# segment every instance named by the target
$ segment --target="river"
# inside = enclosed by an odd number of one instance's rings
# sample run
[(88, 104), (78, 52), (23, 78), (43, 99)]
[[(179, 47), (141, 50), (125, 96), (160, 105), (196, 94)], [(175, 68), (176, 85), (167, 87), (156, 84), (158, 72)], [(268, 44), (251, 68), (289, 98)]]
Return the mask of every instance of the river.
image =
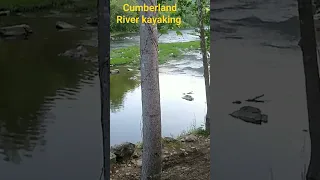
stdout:
[[(298, 11), (296, 1), (291, 0), (279, 1), (272, 0), (238, 1), (234, 0), (228, 1), (216, 1), (211, 12), (214, 39), (211, 55), (212, 60), (211, 69), (213, 73), (212, 81), (213, 91), (213, 120), (211, 145), (213, 153), (211, 164), (214, 170), (212, 179), (218, 179), (229, 180), (233, 179), (260, 180), (280, 179), (287, 180), (301, 180), (309, 163), (310, 153), (309, 134), (303, 130), (308, 130), (308, 125), (302, 54), (297, 44), (300, 36), (299, 31)], [(245, 105), (249, 105), (257, 107), (269, 117), (269, 122), (261, 125), (249, 124), (233, 118), (228, 114)], [(236, 100), (242, 101), (263, 94), (262, 100), (269, 100), (265, 103), (255, 103), (231, 104)]]
[[(102, 159), (102, 143), (100, 119), (99, 79), (97, 75), (97, 63), (79, 61), (58, 56), (58, 54), (75, 47), (80, 43), (86, 45), (94, 54), (97, 43), (97, 31), (80, 30), (60, 31), (55, 30), (55, 21), (62, 20), (81, 27), (85, 22), (85, 17), (81, 15), (62, 15), (58, 16), (28, 15), (24, 17), (1, 17), (0, 24), (7, 25), (26, 23), (32, 27), (34, 34), (26, 40), (0, 40), (1, 95), (0, 104), (0, 159), (1, 179), (10, 180), (21, 180), (27, 178), (37, 180), (76, 179), (80, 180), (97, 179), (100, 175)], [(176, 136), (188, 129), (203, 124), (205, 112), (205, 104), (204, 81), (202, 77), (202, 60), (198, 52), (191, 52), (160, 67), (160, 77), (163, 136)], [(120, 67), (121, 73), (117, 75), (112, 75), (110, 80), (111, 88), (111, 145), (118, 144), (126, 141), (133, 142), (141, 141), (141, 100), (140, 85), (137, 77), (140, 73), (136, 71), (127, 72), (125, 67)], [(192, 35), (193, 30), (182, 30), (183, 36), (178, 36), (173, 32), (160, 36), (159, 43), (194, 41), (199, 37)], [(116, 38), (111, 43), (111, 49), (135, 45), (139, 43), (139, 34), (129, 34)], [(183, 93), (193, 92), (194, 101), (190, 102), (182, 99)]]

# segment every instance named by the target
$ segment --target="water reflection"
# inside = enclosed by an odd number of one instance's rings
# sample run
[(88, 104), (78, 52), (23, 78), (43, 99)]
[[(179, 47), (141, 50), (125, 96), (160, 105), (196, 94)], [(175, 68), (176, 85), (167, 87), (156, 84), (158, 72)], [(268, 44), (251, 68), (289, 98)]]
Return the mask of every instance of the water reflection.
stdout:
[[(205, 112), (205, 98), (203, 78), (189, 75), (168, 72), (159, 74), (160, 82), (161, 105), (162, 117), (162, 136), (175, 136), (192, 127), (193, 126), (199, 126), (203, 124)], [(111, 143), (112, 145), (121, 143), (126, 141), (133, 142), (141, 141), (141, 119), (142, 121), (141, 112), (142, 112), (141, 105), (141, 87), (139, 86), (126, 94), (121, 113), (111, 113), (111, 133)], [(193, 92), (194, 101), (187, 101), (182, 99), (183, 93), (191, 92), (192, 90)]]
[(110, 77), (110, 108), (111, 112), (116, 112), (120, 111), (123, 107), (123, 103), (126, 92), (127, 93), (139, 86), (140, 82), (137, 76), (139, 72), (134, 71), (130, 71), (126, 72), (126, 68), (120, 68), (120, 74), (112, 75)]
[(74, 40), (87, 36), (82, 32), (57, 32), (54, 27), (56, 19), (40, 18), (22, 18), (9, 17), (5, 20), (1, 22), (8, 25), (22, 23), (27, 21), (36, 33), (31, 36), (28, 40), (0, 41), (0, 80), (1, 84), (0, 93), (1, 97), (0, 102), (0, 149), (4, 160), (18, 164), (22, 161), (24, 157), (32, 157), (32, 153), (37, 147), (41, 151), (45, 150), (46, 141), (45, 136), (48, 124), (55, 118), (47, 112), (55, 105), (53, 100), (65, 98), (75, 99), (74, 95), (80, 90), (79, 84), (80, 80), (90, 80), (95, 75), (90, 72), (91, 65), (86, 64), (63, 58), (60, 58), (56, 55), (76, 45)]

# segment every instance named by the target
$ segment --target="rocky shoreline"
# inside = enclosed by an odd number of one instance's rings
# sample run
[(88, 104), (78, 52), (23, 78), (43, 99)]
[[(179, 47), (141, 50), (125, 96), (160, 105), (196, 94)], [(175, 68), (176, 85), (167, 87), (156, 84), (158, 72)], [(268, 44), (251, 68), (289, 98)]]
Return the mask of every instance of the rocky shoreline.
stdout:
[[(162, 157), (163, 167), (162, 165), (163, 172), (162, 179), (179, 179), (176, 175), (182, 174), (186, 171), (192, 171), (192, 167), (191, 167), (186, 163), (189, 159), (195, 162), (198, 160), (202, 161), (201, 158), (195, 160), (194, 157), (206, 157), (205, 161), (210, 162), (210, 138), (206, 136), (194, 134), (188, 134), (177, 138), (167, 137), (162, 138)], [(118, 180), (123, 179), (132, 180), (136, 180), (140, 179), (140, 172), (142, 164), (142, 143), (134, 144), (129, 142), (125, 142), (125, 143), (111, 147), (110, 153), (110, 157), (111, 167), (110, 171), (111, 177), (110, 175), (111, 180)], [(200, 166), (210, 166), (210, 163), (207, 163)], [(177, 173), (176, 171), (182, 171), (181, 173)]]

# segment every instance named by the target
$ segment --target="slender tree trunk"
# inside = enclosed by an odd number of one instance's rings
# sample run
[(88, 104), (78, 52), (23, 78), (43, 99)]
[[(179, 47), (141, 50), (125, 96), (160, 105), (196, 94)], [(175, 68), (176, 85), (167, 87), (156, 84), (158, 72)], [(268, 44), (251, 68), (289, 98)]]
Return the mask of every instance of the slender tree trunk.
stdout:
[(315, 33), (314, 23), (312, 9), (312, 4), (311, 0), (298, 0), (298, 5), (300, 22), (301, 40), (301, 47), (303, 55), (303, 59), (305, 78), (307, 100), (308, 116), (309, 124), (309, 128), (311, 143), (311, 156), (307, 174), (307, 180), (320, 180), (320, 113), (319, 109), (320, 105), (320, 95), (319, 72), (317, 58), (317, 46), (316, 42)]
[[(156, 180), (160, 180), (161, 174), (161, 138), (161, 116), (160, 97), (159, 80), (158, 57), (158, 36), (157, 25), (147, 24), (141, 24), (140, 29), (140, 35), (141, 77), (142, 106), (143, 129), (143, 143), (142, 166), (142, 174), (141, 179), (144, 180), (151, 179)], [(154, 0), (142, 0), (142, 4), (151, 5), (156, 5), (158, 1)], [(140, 13), (146, 17), (156, 17), (156, 12), (142, 12)]]
[(98, 0), (98, 50), (99, 72), (100, 83), (101, 103), (101, 122), (103, 138), (103, 168), (104, 180), (110, 180), (110, 163), (109, 165), (110, 157), (110, 103), (109, 99), (110, 93), (110, 85), (109, 81), (110, 77), (110, 0)]
[(314, 0), (313, 4), (314, 8), (314, 14), (320, 7), (320, 0)]
[(204, 7), (204, 0), (197, 0), (198, 6), (198, 17), (199, 21), (200, 37), (200, 43), (203, 61), (204, 75), (205, 82), (206, 100), (207, 107), (206, 120), (205, 125), (206, 131), (210, 132), (210, 90), (209, 92), (210, 84), (209, 82), (210, 80), (208, 64), (208, 57), (206, 45), (205, 32), (203, 19), (204, 19), (203, 9)]

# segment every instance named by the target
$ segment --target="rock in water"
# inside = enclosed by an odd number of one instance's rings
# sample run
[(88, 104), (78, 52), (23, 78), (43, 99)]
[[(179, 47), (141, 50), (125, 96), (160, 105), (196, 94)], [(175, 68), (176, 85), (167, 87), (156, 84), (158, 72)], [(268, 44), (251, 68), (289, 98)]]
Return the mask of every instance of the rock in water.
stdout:
[(33, 32), (30, 26), (26, 24), (22, 24), (20, 25), (16, 25), (12, 26), (2, 27), (0, 29), (0, 35), (5, 37), (16, 36), (26, 36), (32, 33)]
[(110, 152), (114, 153), (116, 156), (117, 161), (120, 161), (128, 159), (134, 154), (136, 146), (135, 145), (135, 144), (128, 142), (124, 142), (126, 143), (122, 143), (122, 144), (111, 147), (111, 148)]
[(79, 46), (75, 49), (69, 50), (59, 55), (64, 56), (77, 59), (82, 58), (83, 58), (88, 54), (88, 50), (83, 46)]
[(6, 10), (7, 11), (0, 11), (0, 16), (6, 16), (10, 15), (10, 11)]
[(241, 107), (240, 110), (241, 111), (246, 112), (257, 113), (261, 113), (261, 110), (257, 108), (249, 106), (243, 106), (245, 107)]
[(110, 70), (110, 74), (119, 74), (120, 72), (120, 70), (118, 69), (112, 69), (114, 70)]
[(59, 29), (72, 29), (76, 28), (76, 27), (72, 25), (62, 21), (58, 21), (57, 23), (56, 21), (56, 28)]
[(252, 123), (256, 124), (267, 123), (268, 121), (268, 116), (264, 114), (262, 114), (260, 109), (254, 107), (248, 106), (243, 106), (245, 107), (241, 107), (239, 110), (235, 111), (229, 115), (235, 118), (243, 120), (243, 121)]
[(242, 102), (238, 100), (231, 102), (234, 104), (241, 104)]
[(192, 96), (187, 94), (188, 95), (185, 95), (181, 98), (186, 100), (189, 101), (193, 101), (194, 99)]
[(98, 24), (98, 18), (96, 17), (89, 17), (87, 23), (88, 24), (92, 26), (97, 26)]

